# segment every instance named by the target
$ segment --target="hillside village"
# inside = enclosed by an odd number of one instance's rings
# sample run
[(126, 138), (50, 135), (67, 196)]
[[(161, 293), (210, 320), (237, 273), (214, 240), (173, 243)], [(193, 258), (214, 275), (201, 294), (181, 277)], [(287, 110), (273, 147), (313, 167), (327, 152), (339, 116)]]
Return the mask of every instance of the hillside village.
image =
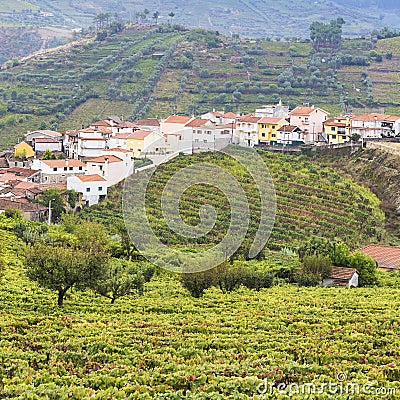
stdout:
[(96, 204), (107, 196), (107, 190), (133, 173), (167, 161), (181, 153), (185, 154), (222, 149), (230, 143), (242, 146), (279, 150), (291, 147), (345, 145), (350, 142), (393, 137), (400, 134), (400, 117), (383, 114), (370, 114), (329, 117), (328, 112), (315, 106), (299, 106), (292, 110), (280, 102), (275, 105), (267, 105), (248, 115), (211, 111), (198, 117), (171, 115), (164, 119), (147, 118), (132, 122), (123, 120), (116, 116), (108, 116), (81, 129), (58, 132), (50, 130), (38, 130), (27, 132), (25, 140), (17, 144), (14, 149), (0, 154), (0, 213), (10, 209), (19, 209), (28, 220), (46, 220), (50, 208), (35, 202), (47, 189), (52, 188), (76, 192), (80, 198), (75, 209)]

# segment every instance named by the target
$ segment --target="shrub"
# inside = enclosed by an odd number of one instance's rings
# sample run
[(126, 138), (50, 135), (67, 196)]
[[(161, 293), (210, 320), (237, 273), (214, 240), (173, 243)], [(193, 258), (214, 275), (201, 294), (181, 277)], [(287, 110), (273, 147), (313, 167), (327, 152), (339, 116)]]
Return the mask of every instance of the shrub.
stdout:
[(298, 273), (295, 277), (295, 281), (301, 286), (311, 287), (312, 286), (317, 286), (319, 285), (321, 281), (319, 276), (317, 275), (312, 274)]
[(319, 280), (323, 279), (327, 277), (331, 274), (332, 270), (332, 263), (329, 257), (318, 254), (313, 255), (305, 256), (303, 260), (302, 269), (302, 273), (306, 275), (311, 274), (317, 276)]
[(181, 275), (180, 280), (182, 284), (190, 293), (193, 297), (198, 298), (202, 296), (205, 290), (212, 286), (216, 286), (217, 282), (217, 278), (215, 272), (215, 267), (213, 269), (197, 273), (187, 273)]
[(356, 269), (359, 273), (359, 286), (366, 286), (375, 285), (377, 282), (377, 264), (375, 260), (371, 257), (367, 256), (360, 252), (356, 252), (350, 257), (348, 267)]

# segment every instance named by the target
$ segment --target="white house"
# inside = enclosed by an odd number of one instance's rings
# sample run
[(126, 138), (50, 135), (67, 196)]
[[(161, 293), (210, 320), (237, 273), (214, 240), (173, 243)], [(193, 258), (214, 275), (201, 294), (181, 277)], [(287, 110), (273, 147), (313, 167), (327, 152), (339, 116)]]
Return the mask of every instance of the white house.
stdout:
[(249, 147), (253, 147), (259, 144), (258, 129), (258, 122), (262, 117), (256, 117), (252, 115), (247, 115), (240, 118), (236, 125), (235, 142), (242, 146)]
[(289, 117), (289, 106), (284, 106), (281, 101), (276, 105), (265, 105), (261, 108), (260, 109), (256, 109), (255, 114), (256, 117), (272, 118), (276, 118), (285, 119)]
[(47, 183), (66, 182), (69, 176), (78, 175), (84, 175), (86, 170), (85, 165), (80, 161), (75, 159), (53, 160), (43, 160), (35, 159), (32, 165), (32, 169), (41, 171), (41, 183)]
[(233, 124), (223, 125), (218, 125), (207, 119), (200, 119), (196, 118), (185, 125), (185, 128), (179, 133), (183, 132), (186, 141), (191, 142), (192, 150), (193, 152), (206, 151), (214, 151), (223, 148), (231, 141), (233, 132)]
[(91, 206), (98, 203), (102, 199), (106, 197), (107, 193), (107, 181), (102, 177), (96, 174), (90, 174), (92, 175), (71, 176), (67, 178), (67, 190), (73, 190), (78, 193), (82, 193), (82, 200), (85, 201), (88, 206)]
[(214, 112), (209, 112), (200, 116), (202, 117), (200, 118), (209, 120), (214, 123), (218, 125), (225, 125), (235, 123), (236, 121), (240, 116), (241, 115), (230, 112), (224, 113), (225, 112), (220, 112), (212, 111)]
[(30, 144), (32, 144), (34, 140), (34, 139), (41, 138), (51, 138), (55, 140), (62, 141), (62, 134), (58, 132), (50, 130), (36, 130), (34, 131), (29, 131), (25, 136), (25, 141)]
[(195, 118), (192, 116), (177, 116), (173, 115), (164, 120), (161, 120), (160, 125), (160, 132), (162, 135), (167, 134), (175, 133), (182, 130), (185, 126), (187, 124), (192, 120)]
[(298, 126), (305, 134), (305, 143), (313, 143), (318, 140), (319, 135), (323, 133), (323, 124), (327, 119), (329, 113), (320, 108), (316, 108), (313, 106), (311, 107), (297, 107), (290, 112), (289, 116), (290, 120), (289, 121), (290, 125), (294, 126)]
[(62, 150), (62, 142), (59, 140), (54, 139), (49, 137), (47, 138), (42, 138), (38, 137), (33, 139), (33, 147), (35, 152), (44, 152), (47, 150), (49, 150), (53, 152), (61, 152)]
[(122, 158), (111, 155), (103, 155), (98, 157), (89, 159), (86, 160), (87, 164), (86, 163), (87, 172), (91, 175), (96, 174), (102, 177), (107, 181), (107, 185), (111, 186), (119, 182), (128, 176), (130, 171), (127, 167), (126, 164)]
[(400, 117), (383, 114), (373, 113), (371, 114), (365, 114), (358, 116), (353, 116), (351, 120), (351, 124), (350, 131), (351, 134), (359, 134), (363, 138), (377, 138), (394, 136), (400, 134)]
[(103, 150), (102, 155), (107, 156), (114, 156), (122, 160), (124, 164), (124, 168), (125, 174), (124, 178), (128, 176), (133, 173), (134, 167), (134, 161), (132, 155), (132, 151), (120, 148), (110, 148), (110, 149)]
[(284, 125), (277, 130), (278, 134), (277, 143), (278, 145), (287, 146), (296, 146), (301, 145), (305, 143), (305, 134), (298, 126), (288, 125)]

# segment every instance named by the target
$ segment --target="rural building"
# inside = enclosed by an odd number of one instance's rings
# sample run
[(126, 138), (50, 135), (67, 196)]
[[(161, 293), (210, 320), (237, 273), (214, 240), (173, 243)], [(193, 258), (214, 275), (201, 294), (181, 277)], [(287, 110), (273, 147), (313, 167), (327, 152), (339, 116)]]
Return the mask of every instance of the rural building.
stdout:
[(52, 160), (41, 160), (35, 159), (32, 165), (32, 169), (41, 171), (41, 183), (49, 183), (66, 182), (69, 176), (78, 175), (84, 175), (86, 170), (85, 165), (81, 161), (74, 159)]
[(236, 132), (238, 144), (242, 145), (240, 146), (253, 147), (259, 144), (258, 127), (258, 123), (261, 117), (256, 117), (252, 115), (247, 115), (242, 117), (241, 117), (237, 123), (237, 127)]
[(266, 117), (262, 117), (258, 122), (258, 135), (260, 144), (268, 144), (272, 145), (277, 143), (278, 139), (278, 129), (285, 125), (289, 125), (288, 121), (284, 118)]
[(34, 138), (33, 141), (34, 151), (36, 152), (43, 153), (47, 150), (49, 150), (53, 152), (61, 152), (62, 150), (62, 142), (58, 140), (56, 140), (52, 138)]
[(358, 282), (359, 274), (357, 270), (353, 268), (339, 267), (333, 267), (330, 276), (322, 281), (322, 286), (343, 286), (351, 288), (352, 287), (358, 287)]
[(400, 269), (400, 248), (392, 246), (374, 245), (369, 245), (357, 250), (360, 252), (375, 259), (378, 265), (378, 268), (383, 271), (396, 271)]
[(20, 210), (24, 218), (33, 221), (41, 221), (45, 220), (47, 216), (48, 210), (45, 206), (27, 201), (23, 201), (23, 199), (18, 199), (0, 198), (0, 214), (5, 212), (7, 210), (11, 209), (15, 209)]
[(338, 116), (340, 117), (331, 118), (327, 120), (323, 123), (324, 129), (323, 134), (329, 144), (339, 144), (344, 143), (350, 141), (351, 132), (351, 122), (350, 118), (346, 117), (342, 117)]
[(304, 138), (306, 143), (313, 143), (318, 140), (318, 135), (323, 132), (323, 124), (327, 119), (329, 113), (320, 108), (310, 107), (305, 107), (301, 106), (296, 108), (290, 112), (289, 116), (290, 120), (290, 125), (294, 126), (298, 126), (305, 134)]
[(107, 181), (102, 177), (96, 174), (88, 175), (72, 176), (68, 177), (67, 182), (67, 190), (73, 190), (78, 193), (82, 194), (82, 199), (86, 204), (87, 206), (91, 206), (97, 204), (99, 200), (104, 199), (107, 195)]

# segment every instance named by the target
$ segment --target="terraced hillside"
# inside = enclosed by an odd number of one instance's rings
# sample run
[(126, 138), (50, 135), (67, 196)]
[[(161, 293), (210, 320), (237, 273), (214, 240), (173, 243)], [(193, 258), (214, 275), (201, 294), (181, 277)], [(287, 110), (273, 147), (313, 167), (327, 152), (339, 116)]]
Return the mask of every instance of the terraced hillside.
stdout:
[[(132, 120), (143, 116), (164, 117), (172, 113), (197, 115), (215, 108), (243, 112), (252, 112), (261, 105), (281, 100), (292, 107), (304, 103), (316, 104), (334, 114), (347, 111), (355, 113), (385, 107), (392, 113), (400, 112), (400, 93), (396, 88), (396, 69), (400, 64), (400, 54), (396, 48), (400, 38), (380, 40), (376, 45), (369, 39), (345, 41), (340, 55), (313, 54), (310, 43), (297, 41), (285, 42), (239, 40), (222, 36), (215, 32), (183, 29), (161, 26), (157, 28), (135, 29), (96, 40), (92, 38), (86, 39), (68, 51), (60, 51), (34, 57), (21, 63), (16, 62), (0, 72), (0, 150), (13, 145), (28, 129), (49, 128), (62, 130), (78, 128), (108, 114), (116, 114)], [(345, 64), (361, 60), (366, 66), (349, 66)], [(376, 60), (379, 54), (384, 59), (380, 62)]]
[[(384, 229), (384, 216), (379, 207), (379, 200), (369, 190), (362, 187), (333, 169), (312, 161), (305, 157), (279, 155), (262, 152), (262, 156), (274, 181), (277, 200), (277, 215), (274, 228), (267, 246), (273, 249), (296, 245), (307, 240), (312, 236), (317, 236), (344, 241), (354, 248), (359, 248), (362, 244), (390, 240)], [(260, 215), (260, 202), (258, 192), (251, 178), (238, 164), (223, 156), (206, 153), (200, 155), (179, 157), (158, 169), (153, 177), (147, 193), (148, 199), (148, 217), (153, 229), (163, 241), (170, 235), (160, 209), (162, 190), (169, 179), (178, 171), (187, 166), (202, 162), (209, 162), (221, 166), (238, 178), (247, 195), (252, 217), (249, 229), (249, 238), (257, 231)], [(190, 240), (172, 234), (169, 241), (178, 245), (191, 246), (206, 246), (220, 241), (226, 233), (230, 221), (229, 204), (221, 191), (200, 184), (186, 191), (180, 200), (182, 218), (189, 224), (199, 224), (198, 210), (202, 204), (212, 204), (217, 210), (216, 227), (206, 236), (197, 240)], [(121, 200), (121, 188), (112, 193), (112, 197), (97, 206), (86, 209), (82, 215), (107, 223), (112, 228), (122, 218), (120, 206)]]
[[(348, 51), (352, 51), (356, 54), (362, 57), (368, 58), (372, 50), (383, 57), (381, 62), (371, 62), (364, 66), (343, 66), (340, 70), (340, 80), (343, 84), (345, 89), (345, 94), (352, 99), (356, 109), (366, 111), (383, 109), (389, 114), (397, 115), (400, 114), (399, 96), (400, 82), (399, 75), (400, 53), (400, 37), (379, 40), (372, 48), (367, 40), (358, 40), (346, 41), (345, 45)], [(373, 100), (374, 105), (371, 105), (366, 99), (368, 95), (368, 82), (369, 80), (372, 88)]]

